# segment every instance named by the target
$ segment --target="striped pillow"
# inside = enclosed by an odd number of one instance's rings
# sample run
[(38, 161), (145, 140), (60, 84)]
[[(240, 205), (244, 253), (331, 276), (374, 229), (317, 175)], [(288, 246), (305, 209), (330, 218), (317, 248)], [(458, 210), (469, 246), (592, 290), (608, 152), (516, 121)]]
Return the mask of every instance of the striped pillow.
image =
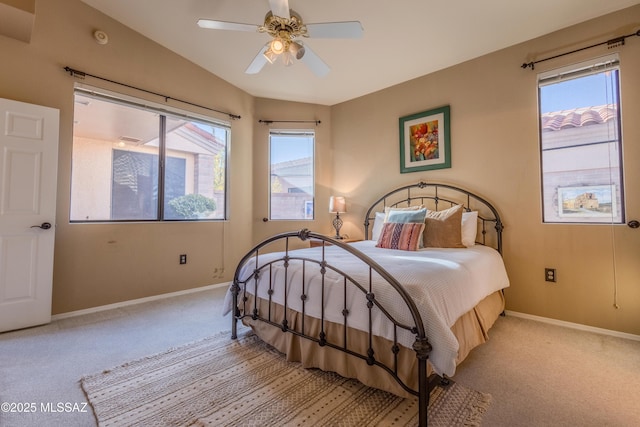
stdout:
[(425, 226), (424, 222), (420, 223), (385, 223), (377, 243), (375, 247), (413, 251), (418, 250), (418, 245), (422, 238), (422, 234)]

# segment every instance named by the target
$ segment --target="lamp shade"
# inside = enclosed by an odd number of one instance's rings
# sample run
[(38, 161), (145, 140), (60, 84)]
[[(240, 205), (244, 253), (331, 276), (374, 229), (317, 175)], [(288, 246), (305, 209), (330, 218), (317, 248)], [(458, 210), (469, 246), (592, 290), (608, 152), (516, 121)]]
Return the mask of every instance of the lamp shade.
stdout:
[(344, 197), (340, 196), (331, 196), (329, 202), (329, 212), (336, 213), (346, 212), (346, 202)]
[(297, 42), (292, 42), (290, 45), (289, 50), (293, 56), (294, 56), (299, 60), (304, 56), (305, 50), (304, 46), (301, 43)]
[(269, 47), (263, 54), (266, 59), (272, 64), (277, 60), (278, 55), (272, 51), (273, 50)]

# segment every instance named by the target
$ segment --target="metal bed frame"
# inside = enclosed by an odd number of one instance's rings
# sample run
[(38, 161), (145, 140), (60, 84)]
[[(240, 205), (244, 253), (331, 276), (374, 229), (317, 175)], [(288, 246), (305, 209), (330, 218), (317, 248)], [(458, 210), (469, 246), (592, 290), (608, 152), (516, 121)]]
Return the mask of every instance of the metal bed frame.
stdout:
[[(427, 426), (429, 397), (430, 391), (441, 378), (436, 375), (427, 376), (427, 361), (432, 348), (428, 340), (422, 319), (415, 303), (400, 283), (375, 261), (350, 245), (318, 233), (304, 229), (299, 231), (286, 232), (268, 238), (251, 249), (239, 262), (231, 287), (233, 297), (232, 338), (237, 339), (237, 321), (247, 317), (269, 324), (287, 333), (315, 342), (321, 347), (329, 347), (366, 361), (368, 365), (381, 367), (408, 393), (417, 397), (419, 405), (419, 426)], [(305, 331), (305, 317), (308, 291), (299, 295), (302, 305), (302, 320), (299, 328), (290, 328), (287, 316), (288, 287), (284, 286), (284, 312), (282, 319), (275, 319), (272, 308), (275, 285), (272, 281), (272, 268), (277, 262), (284, 265), (284, 282), (287, 283), (287, 269), (293, 261), (312, 265), (318, 265), (321, 276), (321, 293), (324, 298), (325, 275), (329, 270), (341, 277), (344, 286), (342, 336), (326, 336), (325, 301), (321, 301), (320, 333), (314, 337)], [(408, 206), (415, 204), (434, 206), (433, 210), (438, 210), (441, 201), (448, 207), (462, 203), (466, 211), (477, 210), (481, 237), (477, 243), (492, 246), (501, 253), (503, 226), (497, 211), (489, 202), (471, 192), (451, 185), (421, 182), (393, 190), (380, 198), (367, 211), (364, 223), (365, 237), (369, 238), (369, 222), (375, 219), (376, 208)], [(352, 286), (366, 296), (366, 308), (369, 312), (368, 349), (364, 354), (349, 347), (347, 337), (347, 320), (350, 313), (347, 307), (347, 289)], [(413, 390), (398, 375), (398, 354), (400, 349), (397, 338), (398, 329), (406, 329), (416, 336), (412, 348), (418, 360), (418, 390)], [(373, 347), (374, 334), (371, 313), (375, 306), (394, 326), (394, 339), (391, 348), (393, 362), (390, 367), (377, 359)], [(411, 324), (402, 323), (392, 316), (376, 299), (372, 284), (374, 273), (390, 285), (404, 302), (412, 320)], [(361, 283), (348, 274), (330, 265), (325, 258), (325, 245), (332, 245), (357, 257), (369, 271), (367, 283)], [(322, 241), (321, 256), (316, 259), (299, 252), (291, 253), (289, 241), (305, 241), (310, 239)], [(263, 314), (258, 308), (258, 290), (259, 280), (262, 274), (268, 274), (268, 310)], [(260, 264), (260, 252), (274, 242), (283, 243), (285, 248), (280, 258)], [(243, 266), (251, 260), (255, 264), (251, 274), (243, 278), (239, 277)], [(249, 303), (248, 286), (253, 286), (253, 303)], [(487, 235), (492, 229), (496, 232), (493, 239), (488, 239)], [(302, 289), (307, 289), (303, 283)]]

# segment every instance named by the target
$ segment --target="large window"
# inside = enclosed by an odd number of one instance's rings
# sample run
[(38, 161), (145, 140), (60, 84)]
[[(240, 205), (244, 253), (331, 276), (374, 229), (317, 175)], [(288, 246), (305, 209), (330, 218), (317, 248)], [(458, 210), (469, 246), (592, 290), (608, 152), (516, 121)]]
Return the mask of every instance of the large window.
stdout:
[(622, 143), (620, 121), (619, 61), (616, 54), (603, 58), (539, 75), (539, 99), (542, 185), (543, 199), (543, 221), (553, 223), (624, 223), (624, 197), (622, 165)]
[(125, 100), (78, 89), (75, 94), (71, 203), (70, 220), (74, 222), (113, 221), (203, 220), (226, 219), (226, 192), (227, 150), (229, 138), (229, 128), (227, 124), (173, 110), (169, 111), (147, 106), (130, 99)]
[(279, 220), (291, 220), (314, 219), (314, 133), (310, 131), (279, 131), (271, 130), (270, 135), (270, 219)]

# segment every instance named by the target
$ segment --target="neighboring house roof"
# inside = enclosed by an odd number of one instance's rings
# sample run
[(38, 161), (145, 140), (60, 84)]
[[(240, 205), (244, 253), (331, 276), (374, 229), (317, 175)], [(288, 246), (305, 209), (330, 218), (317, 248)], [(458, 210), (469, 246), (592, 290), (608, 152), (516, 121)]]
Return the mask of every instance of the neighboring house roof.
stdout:
[(273, 164), (271, 170), (271, 176), (278, 178), (281, 187), (281, 191), (286, 193), (293, 189), (299, 189), (299, 190), (312, 193), (313, 181), (312, 177), (313, 173), (312, 164), (312, 157), (306, 157)]
[(307, 175), (311, 174), (311, 163), (312, 157), (306, 157), (304, 158), (296, 159), (282, 162), (278, 163), (272, 165), (272, 175), (286, 176), (299, 175)]
[[(187, 142), (195, 145), (205, 150), (209, 153), (216, 153), (224, 150), (225, 146), (225, 142), (221, 140), (214, 135), (191, 122), (184, 122), (183, 124), (169, 132), (167, 136), (168, 138), (177, 137), (182, 137)], [(187, 152), (195, 151), (188, 147), (187, 147)], [(174, 148), (180, 149), (176, 145)]]
[(585, 107), (570, 110), (566, 110), (555, 112), (544, 113), (541, 117), (541, 127), (542, 131), (555, 131), (570, 128), (574, 128), (596, 124), (601, 124), (617, 118), (617, 105), (613, 104), (608, 104), (599, 106)]

